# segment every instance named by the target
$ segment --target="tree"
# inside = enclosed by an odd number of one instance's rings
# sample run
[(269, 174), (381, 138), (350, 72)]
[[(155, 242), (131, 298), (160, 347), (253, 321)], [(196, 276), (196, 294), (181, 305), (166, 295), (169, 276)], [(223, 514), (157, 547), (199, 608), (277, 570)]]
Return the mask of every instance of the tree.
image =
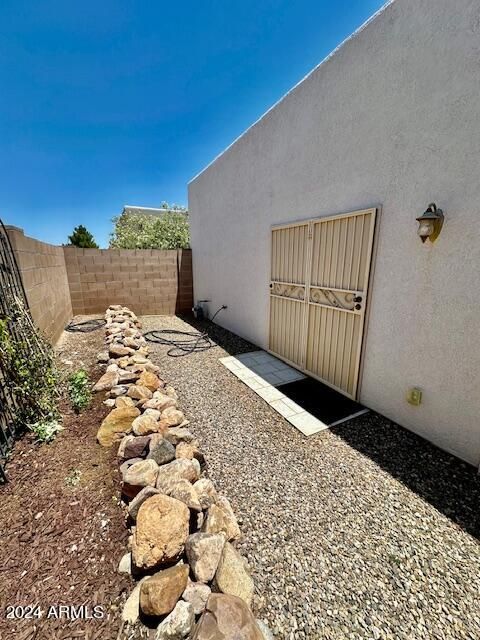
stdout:
[(114, 229), (110, 237), (110, 247), (126, 249), (182, 249), (189, 248), (190, 240), (188, 213), (186, 209), (177, 205), (170, 206), (166, 203), (162, 203), (162, 207), (168, 210), (164, 213), (157, 215), (124, 213), (112, 219)]
[(71, 245), (82, 248), (99, 248), (94, 239), (92, 234), (82, 225), (76, 226), (73, 232), (68, 238)]

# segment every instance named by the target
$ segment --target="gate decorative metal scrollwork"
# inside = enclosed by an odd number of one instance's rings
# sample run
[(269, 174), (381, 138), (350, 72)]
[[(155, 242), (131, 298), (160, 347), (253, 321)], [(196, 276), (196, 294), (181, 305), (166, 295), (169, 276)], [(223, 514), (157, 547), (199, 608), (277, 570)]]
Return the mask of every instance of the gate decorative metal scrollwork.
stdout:
[[(21, 339), (20, 330), (12, 315), (12, 306), (15, 299), (20, 300), (26, 310), (28, 305), (19, 270), (9, 238), (3, 223), (0, 219), (0, 320), (6, 321), (9, 333), (17, 339)], [(15, 420), (18, 403), (14, 390), (6, 382), (6, 377), (0, 356), (0, 481), (7, 481), (4, 465), (14, 441), (22, 428)]]
[(287, 284), (276, 282), (272, 282), (271, 295), (275, 295), (296, 300), (305, 300), (305, 287), (300, 285)]
[(311, 287), (310, 292), (310, 303), (322, 304), (342, 309), (353, 310), (355, 301), (356, 293), (351, 291), (344, 291), (332, 289), (316, 287)]

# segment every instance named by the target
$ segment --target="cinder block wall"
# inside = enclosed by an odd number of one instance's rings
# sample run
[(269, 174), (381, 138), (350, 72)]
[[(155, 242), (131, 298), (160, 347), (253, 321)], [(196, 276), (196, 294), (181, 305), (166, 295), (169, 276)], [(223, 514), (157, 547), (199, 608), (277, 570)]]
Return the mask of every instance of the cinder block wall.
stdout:
[(67, 246), (63, 248), (74, 314), (89, 314), (102, 313), (109, 304), (125, 304), (138, 314), (153, 314), (170, 315), (191, 309), (193, 297), (191, 250), (159, 250), (83, 249)]
[(33, 319), (38, 327), (52, 343), (56, 342), (65, 326), (70, 320), (72, 316), (72, 307), (63, 248), (38, 241), (25, 235), (23, 230), (11, 226), (6, 228), (19, 268)]

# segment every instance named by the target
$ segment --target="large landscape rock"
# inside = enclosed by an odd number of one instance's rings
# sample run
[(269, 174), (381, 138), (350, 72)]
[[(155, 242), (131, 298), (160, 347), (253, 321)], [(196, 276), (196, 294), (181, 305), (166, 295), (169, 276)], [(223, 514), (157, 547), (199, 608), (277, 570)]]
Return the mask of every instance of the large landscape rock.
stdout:
[(188, 565), (177, 565), (161, 571), (150, 577), (142, 583), (140, 594), (140, 607), (143, 613), (150, 616), (159, 616), (167, 614), (171, 612), (180, 598), (186, 587), (189, 571)]
[(123, 474), (123, 479), (125, 483), (136, 487), (155, 486), (158, 470), (158, 464), (153, 460), (142, 460), (128, 467), (128, 469)]
[(217, 497), (217, 493), (212, 481), (206, 478), (201, 478), (195, 482), (193, 486), (196, 491), (198, 498), (203, 509), (208, 509), (215, 501)]
[(130, 356), (126, 356), (119, 359), (115, 360), (116, 364), (122, 369), (127, 370), (127, 369), (131, 371), (132, 369), (128, 368), (132, 365), (132, 361)]
[(176, 400), (164, 394), (159, 391), (156, 391), (151, 399), (146, 402), (144, 406), (146, 408), (151, 408), (156, 409), (162, 412), (169, 407), (174, 408), (177, 404)]
[(134, 588), (127, 599), (124, 605), (122, 612), (122, 620), (130, 624), (135, 624), (139, 620), (140, 610), (139, 604), (140, 598), (140, 591), (142, 582), (147, 578), (143, 578)]
[(164, 393), (169, 396), (177, 400), (178, 400), (178, 395), (174, 387), (169, 385), (166, 385), (164, 389)]
[(123, 331), (123, 335), (125, 336), (122, 341), (125, 346), (130, 347), (134, 349), (137, 349), (144, 344), (141, 340), (141, 339), (128, 336), (125, 335), (125, 331)]
[(127, 395), (132, 398), (138, 400), (147, 400), (152, 398), (152, 392), (146, 387), (138, 385), (132, 385), (128, 390)]
[(128, 328), (123, 331), (124, 336), (129, 337), (141, 337), (141, 334), (139, 330), (132, 327), (130, 328)]
[(117, 385), (119, 381), (119, 376), (117, 371), (110, 370), (105, 372), (98, 381), (93, 388), (94, 392), (109, 390), (113, 387)]
[(193, 434), (187, 429), (183, 427), (173, 427), (168, 429), (165, 436), (172, 444), (176, 445), (181, 442), (190, 442), (194, 440)]
[(244, 560), (232, 545), (227, 542), (224, 546), (215, 576), (214, 583), (215, 588), (222, 593), (237, 596), (243, 600), (250, 606), (252, 601), (254, 590), (254, 584), (252, 579), (246, 568), (246, 564)]
[(120, 561), (117, 569), (118, 573), (122, 573), (131, 574), (131, 552), (126, 552), (122, 557)]
[(150, 451), (148, 455), (148, 459), (152, 459), (156, 461), (158, 465), (163, 465), (170, 462), (175, 459), (176, 452), (174, 446), (169, 442), (163, 438), (152, 447), (150, 447)]
[(182, 599), (191, 604), (194, 612), (197, 616), (205, 609), (206, 603), (211, 593), (211, 590), (209, 586), (205, 584), (197, 582), (193, 582), (189, 580), (186, 589), (182, 595)]
[[(155, 574), (143, 579), (132, 592), (125, 605), (122, 617), (125, 622), (136, 623), (140, 612), (147, 616), (164, 617), (156, 631), (154, 640), (263, 640), (263, 635), (248, 607), (253, 598), (253, 582), (245, 562), (228, 540), (238, 540), (240, 532), (235, 515), (228, 500), (217, 493), (212, 482), (206, 478), (200, 479), (201, 465), (205, 465), (205, 459), (192, 433), (185, 428), (188, 423), (182, 411), (177, 408), (178, 393), (158, 376), (159, 368), (149, 360), (146, 342), (138, 328), (140, 324), (132, 312), (117, 304), (107, 310), (107, 344), (109, 360), (106, 372), (95, 386), (95, 390), (104, 390), (115, 407), (102, 423), (97, 435), (102, 446), (109, 446), (123, 437), (118, 453), (124, 493), (132, 499), (127, 508), (130, 526), (134, 522), (128, 544), (129, 552), (121, 559), (118, 570), (127, 573), (141, 571)], [(222, 593), (212, 594), (208, 583), (213, 582), (214, 589)], [(195, 616), (202, 615), (194, 630)], [(190, 582), (189, 572), (196, 579)], [(184, 564), (185, 556), (190, 564)]]
[(137, 364), (144, 364), (148, 363), (148, 358), (143, 354), (135, 353), (137, 354), (133, 355), (131, 359), (132, 361), (133, 362)]
[(109, 356), (113, 358), (117, 358), (128, 355), (134, 352), (134, 350), (128, 347), (126, 347), (118, 343), (112, 343), (109, 348)]
[(185, 420), (185, 417), (182, 411), (179, 410), (172, 406), (170, 406), (162, 410), (160, 422), (163, 425), (167, 427), (175, 427), (182, 424)]
[[(132, 441), (135, 437), (136, 436), (129, 434), (131, 435), (128, 435), (124, 436), (120, 442), (117, 454), (118, 459), (126, 459), (124, 453), (125, 455), (125, 449), (128, 443)], [(135, 457), (137, 456), (133, 456), (131, 457)]]
[(157, 488), (160, 492), (170, 496), (186, 504), (191, 510), (199, 512), (203, 509), (199, 501), (198, 496), (192, 484), (187, 480), (183, 479), (179, 479), (175, 476), (172, 478), (166, 478), (157, 484)]
[(192, 635), (192, 640), (264, 640), (263, 635), (252, 613), (244, 601), (237, 597), (223, 594), (212, 593), (208, 599), (205, 611), (202, 615)]
[(135, 406), (135, 404), (132, 398), (125, 396), (120, 396), (116, 398), (114, 402), (116, 407), (120, 407)]
[(146, 387), (153, 392), (160, 388), (163, 384), (161, 380), (154, 373), (147, 371), (143, 371), (140, 376), (138, 382), (139, 385)]
[(236, 540), (240, 538), (240, 530), (235, 517), (232, 513), (224, 510), (216, 504), (214, 504), (208, 509), (207, 516), (201, 531), (208, 533), (224, 533), (228, 540)]
[(148, 415), (157, 421), (160, 419), (161, 413), (160, 411), (156, 409), (146, 408), (144, 411), (144, 415)]
[(117, 385), (110, 390), (110, 397), (115, 398), (126, 394), (128, 390), (128, 387), (124, 385)]
[(100, 444), (105, 447), (110, 447), (113, 443), (122, 439), (124, 435), (128, 434), (131, 430), (133, 421), (140, 413), (139, 409), (135, 407), (120, 407), (112, 410), (104, 419), (97, 433), (97, 439)]
[(138, 462), (142, 462), (144, 460), (141, 458), (131, 458), (126, 460), (120, 465), (119, 470), (122, 476), (122, 480), (124, 475), (130, 467)]
[(145, 371), (146, 370), (157, 374), (160, 372), (160, 368), (158, 365), (154, 365), (152, 362), (148, 361), (143, 365)]
[(146, 486), (135, 496), (128, 506), (128, 513), (132, 520), (136, 520), (140, 506), (150, 497), (157, 494), (161, 493), (154, 487), (150, 486)]
[(175, 460), (160, 467), (157, 482), (157, 488), (161, 488), (161, 484), (164, 482), (169, 482), (174, 478), (179, 480), (184, 479), (192, 483), (199, 479), (200, 473), (200, 466), (197, 461), (181, 459), (182, 460)]
[(195, 621), (192, 604), (184, 601), (179, 601), (174, 610), (158, 625), (156, 633), (155, 640), (182, 640), (189, 637)]
[(126, 370), (119, 370), (119, 376), (118, 380), (120, 384), (134, 383), (137, 379), (139, 375), (134, 372)]
[(175, 452), (175, 457), (178, 459), (188, 459), (192, 460), (195, 456), (197, 450), (196, 446), (190, 443), (184, 442), (180, 442), (177, 446)]
[(186, 542), (185, 548), (188, 560), (197, 581), (205, 583), (210, 581), (214, 578), (222, 553), (225, 542), (225, 536), (221, 534), (210, 534), (198, 532), (189, 536)]
[(158, 429), (158, 422), (154, 420), (151, 416), (142, 414), (135, 419), (132, 424), (132, 428), (133, 432), (137, 435), (146, 435), (155, 433)]
[(132, 542), (132, 556), (135, 566), (142, 569), (149, 569), (178, 559), (183, 552), (188, 535), (190, 514), (188, 507), (184, 503), (163, 494), (158, 494), (149, 498), (141, 505), (137, 515), (137, 523)]
[[(123, 446), (123, 459), (138, 458), (143, 458), (147, 457), (149, 449), (150, 436), (127, 436), (128, 440)], [(118, 455), (120, 456), (120, 446)], [(123, 439), (121, 445), (122, 447)]]

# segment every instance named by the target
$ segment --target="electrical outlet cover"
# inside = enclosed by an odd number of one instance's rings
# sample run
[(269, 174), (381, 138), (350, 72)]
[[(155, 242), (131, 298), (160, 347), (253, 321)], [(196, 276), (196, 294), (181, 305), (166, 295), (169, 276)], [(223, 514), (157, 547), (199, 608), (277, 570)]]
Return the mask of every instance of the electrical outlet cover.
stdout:
[(418, 388), (410, 388), (407, 394), (407, 400), (410, 404), (414, 406), (418, 406), (421, 404), (422, 400), (422, 391)]

